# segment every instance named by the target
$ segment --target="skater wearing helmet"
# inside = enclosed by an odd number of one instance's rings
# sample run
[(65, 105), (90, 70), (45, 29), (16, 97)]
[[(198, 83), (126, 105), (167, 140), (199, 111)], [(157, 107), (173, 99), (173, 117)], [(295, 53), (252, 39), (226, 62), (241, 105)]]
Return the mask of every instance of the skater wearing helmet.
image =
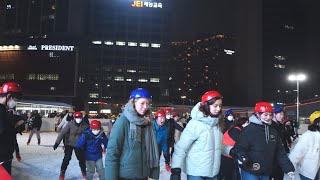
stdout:
[(225, 127), (223, 131), (224, 134), (234, 123), (235, 119), (235, 115), (233, 113), (232, 109), (228, 109), (230, 110), (225, 111), (224, 116)]
[(293, 165), (288, 158), (286, 153), (283, 147), (280, 137), (276, 130), (270, 126), (272, 122), (273, 114), (273, 108), (270, 103), (266, 102), (258, 102), (255, 106), (253, 115), (249, 119), (250, 123), (247, 127), (243, 129), (235, 146), (231, 151), (230, 154), (236, 158), (237, 158), (240, 165), (241, 171), (241, 175), (242, 179), (255, 179), (268, 180), (271, 175), (272, 171), (273, 165), (277, 164), (281, 167), (283, 171), (289, 175), (291, 179), (294, 179), (294, 169)]
[(11, 168), (13, 156), (13, 153), (15, 149), (15, 145), (16, 133), (15, 124), (11, 121), (9, 121), (8, 115), (7, 108), (11, 109), (15, 107), (17, 103), (17, 100), (21, 98), (22, 96), (22, 90), (19, 84), (14, 82), (8, 82), (3, 84), (0, 88), (0, 163), (9, 174), (11, 174)]
[(169, 155), (167, 151), (167, 146), (168, 130), (166, 126), (165, 125), (166, 120), (165, 117), (166, 113), (162, 110), (158, 110), (155, 114), (155, 119), (153, 122), (153, 124), (157, 138), (157, 142), (159, 151), (159, 158), (160, 158), (162, 151), (165, 159), (165, 167), (167, 171), (171, 171), (170, 166), (170, 159)]
[(67, 123), (67, 125), (60, 131), (55, 143), (53, 147), (54, 150), (56, 150), (60, 143), (63, 138), (66, 137), (66, 146), (64, 152), (65, 153), (63, 161), (61, 167), (60, 176), (60, 180), (64, 180), (66, 170), (70, 160), (72, 156), (72, 152), (75, 151), (76, 156), (79, 162), (79, 165), (81, 169), (82, 175), (85, 179), (86, 175), (86, 167), (85, 162), (84, 151), (78, 148), (76, 148), (76, 143), (84, 131), (88, 124), (87, 124), (81, 120), (83, 116), (81, 112), (75, 112), (74, 115), (74, 120)]
[(104, 169), (102, 160), (102, 156), (103, 150), (101, 146), (103, 143), (105, 149), (107, 148), (108, 140), (106, 135), (103, 131), (102, 127), (101, 126), (101, 122), (97, 120), (92, 120), (90, 124), (90, 128), (87, 128), (83, 133), (77, 142), (77, 143), (76, 147), (79, 148), (84, 149), (85, 153), (86, 165), (87, 169), (86, 178), (88, 180), (92, 180), (94, 175), (95, 171), (97, 172), (99, 176), (99, 180), (104, 180), (105, 178)]
[(181, 171), (186, 172), (188, 180), (196, 179), (203, 180), (216, 180), (219, 171), (220, 165), (222, 142), (222, 135), (219, 124), (220, 120), (219, 115), (221, 114), (222, 104), (222, 95), (216, 91), (207, 91), (202, 97), (201, 102), (197, 103), (192, 110), (191, 113), (192, 118), (182, 133), (180, 139), (175, 146), (175, 149), (172, 160), (172, 171), (171, 180), (181, 180)]
[(152, 123), (152, 115), (150, 110), (151, 96), (149, 92), (141, 87), (132, 91), (130, 98), (123, 111), (120, 117), (116, 120), (111, 132), (109, 140), (107, 152), (105, 160), (105, 176), (107, 180), (141, 179), (145, 180), (149, 178), (155, 179), (159, 179), (159, 153), (156, 135)]
[(289, 156), (290, 159), (296, 168), (297, 172), (299, 173), (300, 177), (301, 180), (306, 180), (319, 179), (319, 173), (317, 177), (317, 172), (319, 172), (320, 163), (320, 111), (315, 111), (315, 112), (311, 114), (309, 119), (310, 121), (310, 125), (308, 126), (308, 130), (300, 136), (298, 141), (297, 143), (292, 150)]

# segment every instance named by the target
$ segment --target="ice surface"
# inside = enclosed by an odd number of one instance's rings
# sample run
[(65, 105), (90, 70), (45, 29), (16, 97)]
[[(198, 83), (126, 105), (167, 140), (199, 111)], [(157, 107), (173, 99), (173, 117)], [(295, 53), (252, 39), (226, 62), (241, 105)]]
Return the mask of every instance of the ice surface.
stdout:
[[(29, 146), (26, 144), (28, 139), (29, 134), (25, 133), (22, 135), (17, 135), (22, 160), (19, 163), (14, 156), (12, 164), (12, 176), (14, 180), (51, 180), (59, 178), (60, 169), (64, 154), (62, 147), (62, 141), (58, 148), (54, 152), (53, 148), (53, 144), (54, 144), (58, 134), (54, 132), (50, 133), (41, 133), (41, 144), (37, 146), (37, 140), (36, 135), (34, 135)], [(70, 161), (65, 177), (66, 180), (79, 180), (83, 179), (81, 173), (75, 154), (73, 152), (72, 158)], [(161, 156), (160, 165), (160, 180), (169, 180), (171, 173), (167, 172), (165, 168), (164, 158)], [(182, 179), (186, 180), (186, 175), (182, 173)], [(97, 173), (93, 179), (98, 179)]]

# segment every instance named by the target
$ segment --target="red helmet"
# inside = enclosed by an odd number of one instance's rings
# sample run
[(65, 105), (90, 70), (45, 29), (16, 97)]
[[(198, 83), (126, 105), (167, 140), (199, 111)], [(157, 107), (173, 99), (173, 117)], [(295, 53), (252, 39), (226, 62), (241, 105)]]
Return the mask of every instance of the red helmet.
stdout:
[(267, 112), (271, 113), (275, 112), (273, 110), (273, 108), (270, 103), (266, 102), (259, 102), (257, 103), (256, 104), (254, 110), (254, 112)]
[(217, 97), (221, 97), (222, 99), (222, 95), (217, 91), (209, 91), (207, 92), (203, 95), (201, 99), (201, 103), (204, 104), (205, 102)]
[(164, 110), (159, 110), (155, 113), (155, 117), (165, 117), (166, 113)]
[(170, 108), (165, 108), (164, 111), (165, 113), (169, 113), (173, 110)]
[(20, 95), (20, 97), (22, 93), (22, 89), (18, 83), (12, 82), (6, 82), (8, 83), (4, 83), (0, 88), (0, 94), (4, 94), (11, 93), (15, 94), (16, 96)]
[(173, 112), (172, 115), (172, 117), (175, 117), (180, 115), (176, 112)]
[(81, 112), (75, 112), (74, 114), (74, 118), (80, 118), (81, 117), (82, 119), (83, 115)]
[(97, 120), (92, 120), (90, 124), (90, 129), (101, 129), (101, 122)]

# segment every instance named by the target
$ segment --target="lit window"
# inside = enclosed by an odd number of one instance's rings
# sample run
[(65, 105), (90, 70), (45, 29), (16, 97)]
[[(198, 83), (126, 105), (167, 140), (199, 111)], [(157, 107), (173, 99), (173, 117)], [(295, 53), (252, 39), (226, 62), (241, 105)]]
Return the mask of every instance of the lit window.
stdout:
[(103, 43), (100, 41), (92, 41), (92, 45), (93, 44), (99, 45)]
[(151, 46), (153, 48), (160, 48), (162, 46), (160, 44), (152, 43)]
[(136, 73), (136, 70), (127, 70), (127, 72), (132, 73)]
[(116, 81), (124, 81), (124, 77), (119, 76), (115, 76), (114, 79)]
[(130, 78), (127, 78), (126, 80), (127, 82), (131, 82), (134, 81)]
[(97, 93), (89, 93), (89, 97), (92, 98), (99, 98), (99, 94)]
[(14, 79), (14, 74), (0, 74), (0, 80), (10, 80)]
[(137, 43), (135, 42), (128, 42), (128, 46), (137, 46)]
[(59, 80), (59, 75), (57, 74), (37, 74), (37, 80)]
[(284, 60), (287, 59), (283, 56), (274, 56), (274, 58), (280, 61), (280, 60)]
[(285, 65), (279, 64), (274, 64), (274, 67), (277, 68), (284, 69), (285, 67)]
[(104, 41), (105, 45), (112, 45), (115, 44), (111, 41)]
[(138, 79), (138, 82), (148, 82), (148, 80), (143, 78), (142, 79)]
[(121, 46), (125, 46), (126, 43), (121, 41), (116, 41), (116, 45)]
[(36, 80), (36, 74), (28, 74), (27, 76), (27, 80)]
[(160, 82), (160, 78), (150, 78), (150, 82)]
[(56, 89), (56, 87), (52, 87), (54, 86), (50, 87), (50, 91), (55, 91)]
[(140, 47), (149, 47), (149, 43), (140, 43)]

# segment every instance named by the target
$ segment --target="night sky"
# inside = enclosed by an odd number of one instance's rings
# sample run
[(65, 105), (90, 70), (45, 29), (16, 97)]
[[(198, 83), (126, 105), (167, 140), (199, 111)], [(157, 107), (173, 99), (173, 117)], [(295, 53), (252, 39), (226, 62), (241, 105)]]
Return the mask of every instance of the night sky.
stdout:
[(173, 40), (189, 40), (197, 38), (203, 34), (223, 33), (230, 33), (234, 32), (234, 15), (233, 11), (234, 7), (231, 0), (203, 0), (199, 1), (189, 0), (177, 0), (169, 2), (172, 9), (171, 23), (172, 37)]

